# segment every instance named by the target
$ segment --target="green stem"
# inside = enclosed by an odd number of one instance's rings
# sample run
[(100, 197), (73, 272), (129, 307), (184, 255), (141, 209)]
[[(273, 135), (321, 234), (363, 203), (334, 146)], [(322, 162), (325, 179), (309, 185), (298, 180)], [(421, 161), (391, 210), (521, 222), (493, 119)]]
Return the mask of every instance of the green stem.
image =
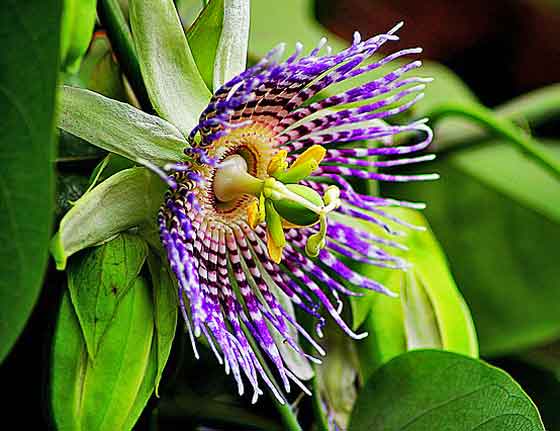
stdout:
[(318, 380), (316, 368), (314, 365), (315, 375), (312, 380), (312, 387), (313, 395), (312, 399), (314, 414), (316, 420), (318, 424), (318, 428), (322, 430), (329, 430), (327, 417), (325, 416), (323, 408), (321, 404), (320, 391), (318, 383)]
[(454, 116), (466, 117), (486, 127), (496, 135), (507, 139), (519, 149), (541, 166), (560, 179), (560, 164), (556, 158), (552, 157), (549, 153), (542, 149), (524, 132), (509, 121), (501, 118), (497, 118), (493, 111), (484, 107), (475, 105), (446, 104), (440, 107), (433, 112), (431, 118), (435, 123), (443, 117)]
[(536, 90), (515, 98), (499, 106), (495, 110), (496, 114), (502, 117), (515, 121), (521, 119), (527, 122), (531, 125), (538, 125), (557, 118), (560, 114), (560, 84), (554, 84)]
[[(280, 414), (282, 418), (285, 431), (303, 431), (297, 420), (297, 418), (292, 409), (289, 403), (286, 402), (283, 404), (277, 399), (275, 395), (271, 393), (270, 396), (277, 410)], [(269, 368), (253, 338), (249, 333), (249, 331), (245, 329), (248, 341), (251, 345), (258, 360), (271, 381), (274, 382), (274, 377)]]
[(132, 88), (142, 108), (146, 111), (151, 112), (152, 108), (143, 80), (131, 33), (118, 0), (98, 0), (98, 11), (99, 17), (107, 32), (111, 45), (120, 65)]

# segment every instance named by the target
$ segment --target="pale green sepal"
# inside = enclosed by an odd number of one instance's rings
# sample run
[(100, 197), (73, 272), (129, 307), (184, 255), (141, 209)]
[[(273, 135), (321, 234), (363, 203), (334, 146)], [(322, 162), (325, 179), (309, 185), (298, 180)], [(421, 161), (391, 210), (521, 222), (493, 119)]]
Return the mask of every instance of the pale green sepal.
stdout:
[(249, 35), (250, 15), (250, 0), (223, 0), (224, 5), (224, 9), (222, 31), (216, 52), (214, 64), (213, 84), (213, 88), (217, 89), (230, 80), (245, 70), (246, 66)]
[(199, 72), (191, 52), (173, 1), (169, 0), (131, 0), (130, 5), (130, 20), (142, 75), (151, 101), (155, 109), (161, 116), (175, 125), (186, 136), (198, 123), (200, 114), (206, 107), (210, 99), (211, 95)]
[(175, 163), (187, 159), (182, 150), (189, 145), (177, 128), (164, 120), (141, 111), (128, 104), (114, 100), (88, 90), (67, 86), (63, 86), (59, 92), (58, 120), (56, 125), (63, 130), (85, 140), (94, 145), (149, 167), (154, 165), (162, 166), (168, 163)]
[(440, 335), (443, 349), (478, 358), (478, 343), (475, 329), (471, 314), (452, 277), (446, 258), (428, 224), (425, 218), (417, 211), (401, 208), (393, 208), (391, 213), (415, 225), (424, 226), (427, 231), (416, 231), (411, 234), (407, 244), (411, 251), (409, 261), (412, 263), (417, 280), (423, 287), (429, 301), (432, 304)]
[(149, 222), (153, 223), (167, 187), (161, 179), (144, 168), (131, 168), (119, 172), (97, 186), (78, 200), (73, 207), (61, 220), (59, 230), (52, 240), (51, 251), (56, 262), (57, 269), (61, 270), (65, 268), (67, 258), (78, 251), (90, 246), (104, 242), (123, 231)]

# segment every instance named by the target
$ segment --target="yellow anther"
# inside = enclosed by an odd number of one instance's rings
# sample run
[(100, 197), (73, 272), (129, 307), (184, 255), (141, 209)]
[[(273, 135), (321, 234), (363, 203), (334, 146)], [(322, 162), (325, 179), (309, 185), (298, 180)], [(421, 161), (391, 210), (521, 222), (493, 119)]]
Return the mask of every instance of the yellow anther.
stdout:
[(313, 145), (297, 157), (293, 163), (292, 162), (291, 168), (295, 167), (310, 160), (315, 160), (318, 166), (325, 156), (326, 150), (322, 146), (318, 145)]
[(286, 157), (287, 157), (287, 150), (281, 150), (275, 154), (269, 163), (267, 171), (269, 175), (280, 171), (280, 172), (284, 171), (287, 167)]
[(269, 254), (269, 257), (276, 263), (280, 263), (282, 256), (283, 246), (278, 246), (272, 238), (270, 234), (270, 233), (267, 232), (267, 246)]
[(263, 194), (261, 193), (259, 200), (255, 200), (248, 206), (247, 211), (247, 216), (248, 216), (247, 220), (250, 227), (254, 229), (254, 228), (265, 220), (265, 202), (264, 204), (265, 199)]
[(258, 225), (259, 213), (259, 206), (257, 201), (253, 201), (249, 206), (247, 209), (248, 225), (253, 229)]

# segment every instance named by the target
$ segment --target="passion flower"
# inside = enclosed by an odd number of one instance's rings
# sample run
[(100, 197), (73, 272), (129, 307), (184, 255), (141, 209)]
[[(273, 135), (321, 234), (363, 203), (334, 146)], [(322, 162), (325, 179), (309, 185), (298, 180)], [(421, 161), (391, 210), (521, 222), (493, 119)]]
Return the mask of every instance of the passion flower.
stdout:
[[(403, 125), (390, 125), (383, 120), (404, 112), (416, 102), (429, 79), (403, 76), (421, 65), (421, 61), (412, 61), (374, 80), (359, 84), (333, 95), (323, 96), (327, 88), (385, 66), (395, 59), (421, 52), (419, 48), (402, 50), (375, 61), (366, 61), (386, 42), (395, 39), (399, 25), (388, 32), (363, 41), (357, 32), (350, 48), (333, 55), (323, 39), (308, 55), (302, 55), (302, 45), (297, 45), (294, 54), (282, 62), (283, 44), (276, 47), (258, 63), (227, 82), (215, 92), (188, 139), (190, 146), (184, 150), (189, 160), (166, 166), (170, 187), (158, 217), (160, 236), (179, 287), (180, 306), (196, 353), (195, 338), (204, 335), (219, 360), (237, 381), (240, 394), (244, 392), (243, 374), (252, 385), (254, 402), (262, 392), (259, 381), (263, 380), (281, 402), (284, 396), (263, 368), (261, 353), (275, 366), (286, 391), (290, 391), (290, 379), (305, 390), (304, 386), (284, 362), (275, 338), (279, 334), (287, 345), (311, 360), (320, 361), (304, 351), (292, 334), (294, 327), (322, 356), (325, 352), (281, 304), (276, 292), (283, 292), (296, 305), (316, 319), (316, 331), (320, 336), (325, 320), (321, 313), (324, 309), (350, 338), (360, 339), (368, 334), (355, 334), (340, 316), (342, 304), (338, 294), (360, 296), (352, 287), (392, 294), (380, 284), (355, 272), (347, 262), (352, 260), (395, 269), (406, 269), (407, 263), (389, 252), (400, 244), (366, 231), (355, 220), (372, 222), (393, 233), (386, 221), (400, 222), (382, 209), (387, 206), (398, 205), (417, 208), (423, 205), (357, 193), (351, 185), (352, 179), (380, 181), (409, 181), (435, 179), (437, 175), (392, 175), (376, 169), (430, 160), (433, 156), (390, 158), (421, 151), (431, 143), (432, 133), (425, 120)], [(393, 136), (405, 132), (418, 132), (420, 139), (414, 145), (387, 146)], [(373, 140), (384, 144), (372, 147)]]

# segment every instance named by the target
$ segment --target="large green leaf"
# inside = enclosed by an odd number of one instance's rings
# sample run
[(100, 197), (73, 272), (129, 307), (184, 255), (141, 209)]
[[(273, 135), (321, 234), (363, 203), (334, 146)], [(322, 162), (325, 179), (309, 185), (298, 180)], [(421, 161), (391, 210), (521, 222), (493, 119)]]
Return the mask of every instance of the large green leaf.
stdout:
[[(78, 319), (73, 308), (68, 293), (64, 297), (60, 311), (54, 338), (50, 392), (53, 417), (57, 429), (93, 431), (130, 429), (133, 425), (130, 414), (138, 415), (137, 399), (151, 368), (153, 325), (153, 312), (148, 285), (138, 277), (133, 285), (124, 296), (119, 304), (115, 317), (103, 338), (95, 360), (88, 359), (85, 343), (82, 337)], [(147, 397), (141, 397), (145, 405)]]
[(88, 90), (65, 86), (59, 92), (58, 124), (59, 128), (103, 149), (123, 156), (138, 163), (150, 166), (161, 166), (172, 162), (177, 163), (185, 158), (183, 150), (188, 144), (177, 128), (166, 121), (143, 112), (126, 103), (119, 102)]
[(174, 4), (172, 0), (131, 0), (130, 5), (130, 18), (132, 30), (142, 74), (151, 102), (158, 113), (177, 127), (185, 135), (189, 133), (198, 122), (198, 118), (210, 99), (211, 95), (198, 70), (184, 33)]
[(427, 216), (449, 259), (452, 271), (473, 315), (483, 355), (518, 351), (556, 338), (560, 333), (557, 304), (560, 300), (560, 291), (557, 278), (557, 245), (560, 240), (559, 212), (560, 188), (555, 178), (505, 144), (494, 144), (487, 142), (477, 147), (455, 152), (433, 164), (425, 165), (423, 171), (438, 170), (442, 178), (438, 182), (418, 184), (382, 184), (382, 192), (387, 195), (429, 202)]
[(57, 264), (57, 269), (64, 269), (68, 257), (80, 250), (107, 240), (117, 234), (130, 228), (148, 224), (155, 224), (157, 210), (161, 204), (166, 187), (165, 183), (159, 178), (144, 168), (130, 168), (119, 172), (101, 183), (80, 198), (60, 222), (59, 230), (53, 239), (51, 250)]
[(417, 431), (428, 430), (468, 431), (474, 430), (483, 431), (531, 431), (544, 430), (538, 411), (532, 402), (515, 381), (504, 372), (480, 361), (453, 353), (439, 351), (421, 350), (406, 353), (394, 359), (384, 366), (369, 380), (359, 396), (352, 415), (349, 430), (382, 430), (386, 431), (401, 430)]
[(68, 271), (68, 289), (85, 339), (88, 352), (91, 358), (95, 359), (101, 340), (113, 321), (119, 303), (127, 292), (138, 275), (147, 256), (147, 245), (140, 237), (128, 234), (121, 234), (114, 239), (100, 246), (85, 250), (71, 259)]
[(0, 313), (0, 362), (7, 355), (23, 328), (38, 296), (48, 256), (48, 247), (54, 198), (53, 175), (51, 163), (53, 156), (54, 108), (59, 52), (59, 31), (61, 15), (61, 0), (19, 2), (14, 0), (1, 1), (0, 10), (0, 43), (2, 47), (0, 81), (0, 196)]

